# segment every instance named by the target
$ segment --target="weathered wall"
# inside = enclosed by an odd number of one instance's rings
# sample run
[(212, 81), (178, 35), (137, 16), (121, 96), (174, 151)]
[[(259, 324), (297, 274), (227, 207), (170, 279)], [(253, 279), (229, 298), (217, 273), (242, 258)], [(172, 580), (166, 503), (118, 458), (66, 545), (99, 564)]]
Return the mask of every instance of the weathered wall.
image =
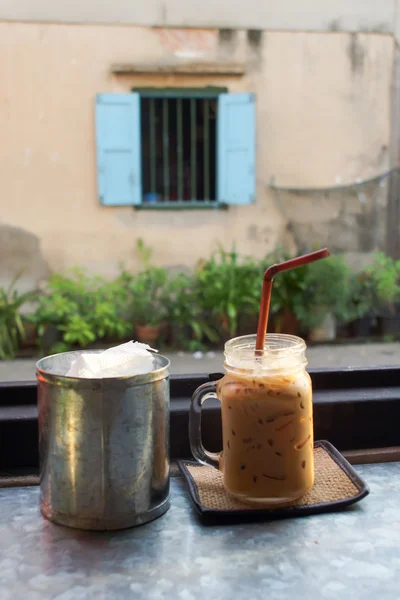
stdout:
[(35, 235), (26, 230), (16, 227), (0, 224), (0, 286), (7, 287), (11, 281), (15, 278), (17, 287), (22, 291), (27, 291), (36, 288), (41, 282), (46, 280), (50, 273), (48, 266), (42, 255), (39, 238)]
[[(140, 236), (154, 249), (154, 261), (167, 265), (193, 265), (198, 258), (209, 254), (219, 242), (228, 249), (235, 242), (240, 252), (260, 257), (280, 243), (300, 244), (300, 237), (309, 247), (325, 239), (324, 230), (339, 250), (354, 250), (355, 245), (341, 229), (342, 206), (362, 215), (374, 202), (385, 203), (386, 189), (366, 190), (366, 203), (345, 190), (322, 198), (308, 194), (281, 193), (280, 200), (268, 184), (301, 188), (328, 187), (374, 176), (387, 168), (390, 124), (390, 85), (393, 55), (393, 39), (387, 35), (327, 33), (321, 34), (264, 32), (261, 36), (249, 36), (245, 30), (228, 34), (215, 30), (177, 33), (174, 40), (174, 32), (157, 29), (123, 26), (26, 24), (0, 22), (0, 131), (3, 142), (0, 147), (1, 223), (23, 229), (39, 238), (44, 258), (52, 270), (79, 264), (106, 275), (115, 273), (121, 260), (136, 268), (135, 243)], [(97, 200), (94, 127), (94, 97), (97, 92), (124, 92), (136, 85), (198, 86), (211, 84), (227, 86), (230, 91), (251, 91), (257, 94), (257, 197), (255, 205), (218, 211), (159, 212), (100, 206)], [(177, 63), (190, 57), (212, 62), (226, 60), (245, 63), (245, 77), (195, 76), (116, 76), (111, 73), (112, 63)], [(373, 219), (359, 220), (356, 225), (377, 228), (368, 244), (357, 244), (356, 252), (363, 252), (382, 245), (382, 229)], [(292, 230), (295, 219), (308, 223), (307, 236)]]
[(348, 261), (353, 268), (359, 269), (369, 262), (374, 251), (384, 248), (386, 229), (386, 216), (388, 185), (388, 178), (379, 178), (345, 189), (339, 187), (329, 190), (319, 190), (299, 192), (275, 190), (275, 198), (287, 220), (287, 230), (291, 233), (296, 247), (302, 250), (327, 246), (332, 253), (344, 252)]
[(306, 31), (367, 31), (395, 33), (400, 15), (398, 9), (400, 0), (322, 0), (278, 0), (265, 2), (258, 0), (215, 0), (211, 3), (200, 0), (148, 0), (144, 2), (137, 2), (130, 0), (69, 0), (69, 2), (56, 2), (52, 0), (0, 0), (0, 19), (22, 21), (128, 24), (145, 26), (200, 27), (222, 27)]

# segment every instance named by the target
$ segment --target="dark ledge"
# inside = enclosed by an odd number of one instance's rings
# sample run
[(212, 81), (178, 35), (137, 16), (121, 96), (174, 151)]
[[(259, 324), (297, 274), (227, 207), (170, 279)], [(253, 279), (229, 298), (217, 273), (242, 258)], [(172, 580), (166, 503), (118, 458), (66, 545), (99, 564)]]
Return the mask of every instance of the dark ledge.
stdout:
[(203, 210), (227, 210), (228, 206), (226, 203), (214, 201), (198, 201), (192, 202), (188, 201), (184, 202), (174, 202), (176, 201), (167, 202), (161, 201), (163, 202), (151, 203), (144, 203), (133, 206), (134, 210), (151, 210), (162, 211)]
[(245, 65), (240, 63), (225, 63), (187, 61), (171, 64), (161, 64), (157, 63), (153, 64), (114, 64), (111, 68), (111, 72), (119, 75), (142, 74), (150, 75), (166, 74), (189, 75), (204, 75), (243, 76), (246, 72)]
[[(386, 367), (339, 370), (310, 370), (314, 391), (314, 405), (315, 439), (327, 439), (341, 451), (358, 451), (374, 448), (387, 449), (400, 446), (400, 368)], [(3, 382), (0, 386), (0, 473), (12, 469), (38, 469), (38, 451), (36, 392), (36, 382), (13, 383)], [(218, 379), (221, 374), (203, 375), (171, 376), (171, 459), (190, 456), (188, 437), (188, 418), (191, 395), (198, 386), (208, 381)], [(203, 408), (203, 440), (206, 447), (213, 451), (221, 450), (221, 419), (218, 401), (209, 400)]]

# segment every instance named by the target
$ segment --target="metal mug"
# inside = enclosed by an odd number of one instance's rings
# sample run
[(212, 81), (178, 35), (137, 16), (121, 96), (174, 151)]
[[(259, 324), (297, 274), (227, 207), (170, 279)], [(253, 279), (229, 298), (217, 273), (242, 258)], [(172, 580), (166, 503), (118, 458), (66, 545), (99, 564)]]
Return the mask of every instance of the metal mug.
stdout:
[(160, 355), (155, 355), (155, 369), (147, 374), (99, 379), (90, 379), (66, 376), (67, 371), (79, 352), (69, 352), (42, 358), (37, 364), (38, 393), (41, 511), (44, 516), (54, 522), (76, 528), (92, 530), (115, 530), (143, 524), (163, 514), (169, 507), (169, 359)]

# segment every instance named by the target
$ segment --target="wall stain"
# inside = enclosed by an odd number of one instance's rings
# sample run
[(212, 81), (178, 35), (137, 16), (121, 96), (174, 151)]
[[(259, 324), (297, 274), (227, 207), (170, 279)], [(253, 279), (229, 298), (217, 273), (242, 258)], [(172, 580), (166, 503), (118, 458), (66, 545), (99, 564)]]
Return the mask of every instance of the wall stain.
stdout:
[(248, 30), (247, 31), (247, 39), (249, 44), (254, 50), (259, 48), (262, 44), (263, 38), (263, 33), (265, 33), (261, 30), (250, 29)]
[(162, 2), (161, 7), (161, 21), (162, 23), (166, 23), (167, 21), (167, 6), (166, 2)]
[(328, 30), (333, 32), (340, 31), (341, 27), (341, 20), (342, 19), (338, 18), (333, 20), (329, 23), (328, 24)]
[(364, 66), (365, 56), (365, 51), (357, 33), (351, 33), (349, 43), (347, 49), (347, 53), (349, 58), (352, 74), (356, 75), (362, 71)]
[(387, 33), (391, 33), (390, 27), (389, 27), (387, 23), (381, 22), (383, 23), (378, 23), (371, 28), (371, 32), (376, 33), (380, 33), (384, 34)]
[(48, 278), (50, 274), (49, 266), (41, 251), (41, 241), (38, 236), (24, 228), (1, 224), (0, 227), (0, 256), (2, 257), (0, 267), (0, 284), (8, 285), (12, 278), (19, 274), (18, 284), (18, 288), (24, 289), (35, 288), (39, 282)]
[[(278, 207), (286, 223), (286, 231), (290, 234), (297, 249), (298, 253), (310, 251), (317, 246), (327, 245), (332, 252), (349, 253), (370, 253), (384, 248), (386, 236), (386, 217), (387, 194), (386, 185), (381, 186), (381, 180), (363, 184), (356, 189), (334, 189), (327, 192), (317, 191), (310, 193), (308, 197), (290, 192), (279, 192)], [(313, 212), (312, 198), (315, 198), (315, 206), (320, 209)], [(307, 212), (310, 216), (309, 223), (303, 218)], [(326, 203), (326, 211), (321, 208), (321, 202)]]
[(262, 66), (263, 56), (264, 32), (263, 30), (248, 29), (246, 33), (247, 35), (247, 65), (250, 71), (256, 72), (260, 70)]
[(216, 39), (216, 34), (215, 30), (202, 29), (182, 28), (158, 27), (153, 30), (160, 40), (160, 43), (170, 51), (174, 53), (183, 52), (189, 52), (204, 53), (209, 52), (215, 47)]
[(222, 45), (236, 46), (237, 36), (237, 31), (234, 29), (223, 28), (218, 30), (219, 44)]
[(388, 146), (386, 145), (382, 145), (378, 154), (376, 162), (378, 166), (382, 165), (382, 163), (385, 163), (387, 156), (388, 150)]
[(249, 226), (247, 232), (247, 239), (249, 240), (253, 240), (257, 239), (258, 233), (258, 229), (257, 225), (253, 224)]

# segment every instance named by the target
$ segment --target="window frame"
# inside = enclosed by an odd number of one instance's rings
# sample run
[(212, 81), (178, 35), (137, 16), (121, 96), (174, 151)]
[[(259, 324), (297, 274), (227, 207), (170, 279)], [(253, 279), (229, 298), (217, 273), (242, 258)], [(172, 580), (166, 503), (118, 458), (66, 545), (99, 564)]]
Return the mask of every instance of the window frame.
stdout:
[[(189, 99), (193, 98), (198, 99), (218, 99), (218, 95), (230, 93), (227, 87), (212, 86), (196, 87), (155, 87), (133, 87), (130, 92), (139, 94), (140, 98), (161, 99)], [(133, 208), (140, 210), (172, 210), (215, 209), (219, 210), (228, 208), (228, 204), (220, 202), (216, 199), (212, 201), (198, 200), (185, 200), (163, 201), (152, 203), (143, 202), (143, 189), (142, 191), (142, 202)]]
[(141, 97), (152, 98), (203, 98), (207, 99), (218, 98), (219, 94), (230, 93), (227, 87), (206, 86), (204, 87), (133, 87), (131, 90), (132, 93), (138, 93)]

